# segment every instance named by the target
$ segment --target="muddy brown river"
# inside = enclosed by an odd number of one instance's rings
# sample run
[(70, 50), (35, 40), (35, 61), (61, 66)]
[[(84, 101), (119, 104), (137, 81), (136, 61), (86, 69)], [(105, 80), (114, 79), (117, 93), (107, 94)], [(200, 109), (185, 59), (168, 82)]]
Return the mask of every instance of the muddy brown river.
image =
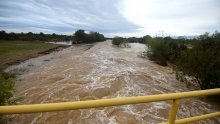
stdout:
[[(16, 83), (14, 96), (23, 98), (18, 104), (52, 103), (58, 102), (77, 101), (98, 99), (122, 97), (150, 95), (157, 94), (180, 92), (185, 91), (190, 91), (184, 83), (177, 81), (171, 68), (160, 66), (145, 58), (138, 57), (139, 54), (147, 49), (145, 45), (136, 43), (131, 44), (131, 48), (119, 48), (111, 45), (111, 40), (90, 45), (80, 45), (72, 46), (61, 51), (29, 60), (19, 65), (8, 68), (8, 71), (23, 71), (23, 73), (19, 75)], [(13, 115), (14, 119), (8, 123), (13, 124), (140, 124), (157, 123), (167, 121), (169, 110), (171, 106), (170, 101), (165, 101), (163, 102), (159, 102), (131, 105), (117, 106), (92, 109), (77, 110), (31, 114)], [(181, 104), (178, 113), (178, 118), (182, 118), (199, 115), (212, 112), (219, 111), (219, 106), (207, 102), (200, 98), (194, 98), (181, 100)], [(220, 123), (220, 118), (215, 118), (196, 122), (203, 124), (216, 124)]]

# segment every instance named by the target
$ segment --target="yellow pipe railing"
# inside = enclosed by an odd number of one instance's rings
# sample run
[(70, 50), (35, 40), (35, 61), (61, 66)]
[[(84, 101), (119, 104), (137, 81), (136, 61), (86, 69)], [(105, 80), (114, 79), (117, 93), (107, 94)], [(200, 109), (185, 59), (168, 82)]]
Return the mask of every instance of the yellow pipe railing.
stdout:
[(174, 99), (172, 105), (172, 107), (169, 114), (169, 121), (168, 119), (169, 123), (168, 121), (169, 124), (174, 124), (176, 119), (177, 111), (178, 113), (178, 108), (180, 104), (179, 100), (178, 99)]
[(220, 88), (216, 88), (218, 89), (203, 90), (187, 92), (183, 92), (166, 94), (153, 95), (145, 96), (128, 97), (122, 98), (102, 99), (98, 100), (94, 100), (80, 101), (72, 102), (54, 103), (42, 104), (22, 105), (1, 106), (0, 107), (0, 115), (7, 114), (15, 114), (34, 113), (45, 112), (60, 111), (69, 110), (84, 109), (101, 107), (114, 106), (122, 105), (135, 104), (142, 103), (155, 102), (169, 100), (173, 100), (173, 104), (170, 112), (169, 119), (167, 123), (172, 124), (176, 123), (189, 122), (197, 120), (205, 119), (207, 118), (219, 116), (220, 114), (219, 112), (215, 113), (208, 114), (206, 115), (189, 118), (182, 119), (178, 120), (175, 120), (178, 109), (179, 103), (179, 99), (189, 98), (202, 96), (215, 95), (220, 94)]
[[(184, 124), (197, 121), (211, 118), (216, 117), (220, 117), (220, 112), (216, 112), (208, 114), (198, 116), (192, 117), (181, 119), (176, 120), (175, 123), (176, 124)], [(167, 122), (163, 122), (165, 123), (159, 123), (162, 124), (167, 124)]]

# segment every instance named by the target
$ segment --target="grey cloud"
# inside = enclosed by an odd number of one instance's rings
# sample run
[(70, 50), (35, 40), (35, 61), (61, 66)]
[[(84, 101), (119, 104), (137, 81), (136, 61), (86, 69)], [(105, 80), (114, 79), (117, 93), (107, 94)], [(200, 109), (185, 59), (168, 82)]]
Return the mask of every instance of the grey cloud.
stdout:
[(79, 1), (67, 0), (0, 0), (0, 28), (10, 30), (19, 30), (24, 28), (28, 30), (29, 26), (32, 32), (33, 27), (39, 29), (36, 31), (48, 29), (49, 33), (67, 33), (65, 32), (73, 33), (76, 29), (81, 29), (97, 31), (105, 33), (130, 32), (139, 28), (140, 27), (127, 20), (119, 13), (116, 6), (117, 0), (83, 0)]
[[(124, 4), (132, 0), (0, 0), (0, 30), (23, 32), (31, 31), (34, 32), (56, 33), (67, 34), (71, 34), (78, 29), (84, 29), (90, 31), (97, 31), (108, 35), (121, 34), (140, 34), (142, 35), (155, 33), (155, 31), (164, 30), (163, 25), (168, 31), (168, 33), (183, 34), (201, 33), (202, 32), (211, 31), (220, 29), (220, 25), (219, 21), (220, 17), (219, 13), (220, 9), (220, 4), (219, 0), (165, 0), (146, 0), (133, 0), (134, 7), (132, 11), (128, 11), (128, 13), (121, 11), (127, 7), (129, 8), (133, 5), (123, 6)], [(155, 8), (151, 8), (152, 12), (145, 5), (141, 6), (141, 11), (137, 11), (141, 3), (153, 3)]]

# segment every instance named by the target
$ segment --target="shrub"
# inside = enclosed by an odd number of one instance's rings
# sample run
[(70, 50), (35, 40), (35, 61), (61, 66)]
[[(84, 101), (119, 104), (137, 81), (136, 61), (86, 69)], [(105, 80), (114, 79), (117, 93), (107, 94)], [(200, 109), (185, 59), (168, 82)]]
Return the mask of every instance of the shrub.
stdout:
[(91, 32), (88, 34), (84, 32), (86, 31), (82, 30), (77, 30), (74, 35), (75, 35), (75, 38), (77, 42), (87, 43), (91, 43), (100, 41), (104, 41), (105, 40), (104, 35), (97, 32)]
[(14, 81), (15, 83), (14, 78), (14, 76), (13, 75), (2, 72), (0, 72), (0, 90), (1, 88), (0, 93), (0, 105), (8, 104), (9, 100), (8, 102), (9, 98), (13, 97), (12, 96), (12, 90), (14, 86)]
[(207, 89), (220, 87), (220, 50), (220, 38), (218, 39), (217, 39), (213, 37), (210, 37), (203, 39), (200, 41), (194, 46), (193, 45), (193, 49), (189, 49), (182, 52), (181, 53), (180, 57), (176, 59), (176, 64), (178, 69), (184, 73), (185, 75), (189, 75), (195, 77), (201, 88), (202, 89)]
[(112, 41), (112, 44), (115, 45), (119, 46), (119, 45), (125, 41), (125, 39), (121, 37), (114, 37)]
[(167, 65), (167, 60), (169, 59), (170, 49), (170, 48), (166, 42), (165, 42), (160, 38), (155, 38), (148, 42), (149, 49), (147, 53), (149, 58), (152, 60), (157, 61), (155, 62), (161, 65), (165, 65), (163, 66)]
[[(12, 90), (14, 86), (14, 77), (13, 75), (2, 72), (0, 72), (0, 105), (10, 104), (12, 102), (9, 100), (12, 96)], [(10, 118), (3, 116), (0, 115), (0, 123), (6, 123), (9, 119), (10, 121)]]
[(166, 66), (168, 61), (171, 62), (173, 62), (179, 55), (181, 51), (186, 49), (184, 42), (181, 42), (177, 40), (175, 40), (169, 37), (161, 38), (163, 37), (155, 37), (157, 38), (152, 38), (150, 41), (146, 42), (149, 48), (148, 52), (148, 57), (152, 60), (157, 61), (155, 62), (161, 65)]

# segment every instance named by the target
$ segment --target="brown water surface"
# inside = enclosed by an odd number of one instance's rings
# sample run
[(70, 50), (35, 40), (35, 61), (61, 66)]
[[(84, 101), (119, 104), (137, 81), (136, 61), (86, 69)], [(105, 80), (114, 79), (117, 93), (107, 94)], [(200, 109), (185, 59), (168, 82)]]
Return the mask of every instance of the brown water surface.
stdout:
[[(88, 45), (81, 45), (73, 46), (62, 51), (29, 60), (18, 66), (11, 67), (7, 70), (12, 70), (21, 66), (30, 69), (25, 73), (20, 75), (15, 88), (15, 97), (23, 97), (23, 100), (19, 104), (52, 103), (58, 102), (73, 101), (97, 99), (121, 97), (134, 96), (138, 96), (189, 91), (184, 84), (176, 80), (171, 68), (160, 66), (147, 59), (138, 57), (139, 54), (147, 49), (145, 45), (135, 43), (131, 44), (131, 48), (119, 48), (111, 45), (111, 41), (107, 41), (94, 44), (94, 46)], [(170, 101), (165, 101), (163, 102), (159, 102), (131, 105), (82, 110), (77, 110), (58, 112), (52, 112), (32, 114), (14, 115), (15, 117), (11, 124), (93, 124), (105, 123), (114, 124), (128, 124), (151, 123), (155, 123), (167, 121), (169, 109), (170, 109)], [(219, 110), (217, 106), (206, 102), (197, 98), (189, 99), (181, 100), (181, 105), (178, 114), (178, 118), (181, 118), (198, 115), (213, 112)], [(208, 119), (210, 120), (200, 121), (200, 123), (204, 123), (215, 124), (220, 123), (220, 119)]]

